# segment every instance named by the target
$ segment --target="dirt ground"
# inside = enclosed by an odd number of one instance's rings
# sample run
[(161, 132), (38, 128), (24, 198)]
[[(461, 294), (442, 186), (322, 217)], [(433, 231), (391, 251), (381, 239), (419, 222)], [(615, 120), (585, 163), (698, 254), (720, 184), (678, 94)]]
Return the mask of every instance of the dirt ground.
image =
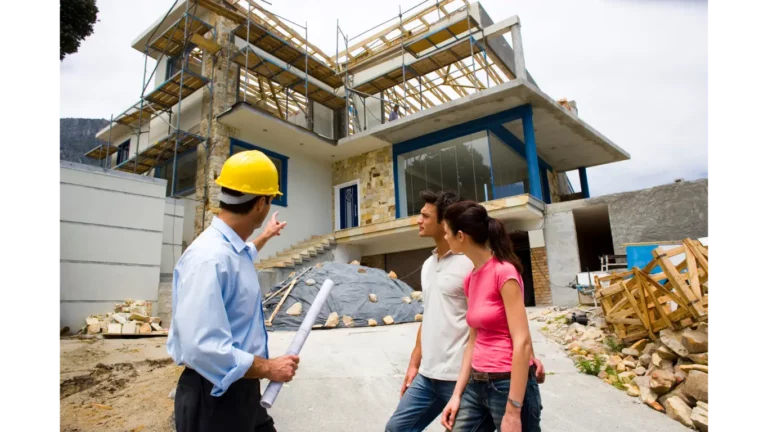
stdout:
[(173, 400), (167, 396), (174, 387), (183, 368), (173, 364), (165, 349), (166, 336), (135, 339), (99, 339), (81, 340), (72, 337), (60, 340), (60, 431), (73, 432), (99, 431), (170, 432), (174, 430), (172, 422)]

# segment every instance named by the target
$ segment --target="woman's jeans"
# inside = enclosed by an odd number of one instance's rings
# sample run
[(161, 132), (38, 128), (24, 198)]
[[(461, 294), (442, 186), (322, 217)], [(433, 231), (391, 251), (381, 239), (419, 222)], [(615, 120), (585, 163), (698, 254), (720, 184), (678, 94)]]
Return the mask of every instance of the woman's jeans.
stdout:
[[(501, 430), (501, 423), (507, 407), (510, 387), (510, 379), (501, 379), (485, 381), (481, 381), (471, 378), (462, 396), (459, 410), (453, 428), (453, 432), (475, 432), (488, 430), (490, 422), (494, 425), (496, 430)], [(535, 377), (535, 366), (530, 366), (528, 380), (520, 414), (523, 432), (541, 432), (540, 422), (542, 406), (538, 384)]]

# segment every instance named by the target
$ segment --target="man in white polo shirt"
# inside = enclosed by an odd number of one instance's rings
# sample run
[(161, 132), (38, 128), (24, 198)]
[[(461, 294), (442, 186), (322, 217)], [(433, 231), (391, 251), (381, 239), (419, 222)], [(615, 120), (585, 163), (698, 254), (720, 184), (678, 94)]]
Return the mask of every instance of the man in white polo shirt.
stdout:
[[(440, 414), (452, 395), (460, 370), (464, 351), (469, 335), (466, 319), (467, 303), (463, 288), (464, 279), (473, 270), (473, 264), (465, 255), (453, 255), (444, 237), (445, 233), (442, 227), (442, 218), (446, 208), (461, 199), (454, 193), (447, 191), (437, 193), (425, 191), (420, 194), (425, 203), (417, 220), (420, 237), (431, 237), (437, 246), (422, 267), (421, 274), (424, 308), (423, 321), (419, 328), (415, 344), (401, 390), (401, 399), (396, 410), (386, 425), (386, 432), (415, 432), (424, 430)], [(534, 358), (537, 368), (537, 378), (543, 383), (544, 371), (540, 362)], [(494, 430), (492, 421), (488, 430)]]

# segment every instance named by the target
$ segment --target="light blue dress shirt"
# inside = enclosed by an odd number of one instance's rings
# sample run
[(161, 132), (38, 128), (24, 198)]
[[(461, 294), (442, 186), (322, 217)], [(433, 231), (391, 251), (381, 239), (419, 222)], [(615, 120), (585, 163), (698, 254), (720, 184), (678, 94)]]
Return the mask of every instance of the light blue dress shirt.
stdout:
[(181, 257), (174, 270), (172, 297), (173, 315), (166, 348), (176, 364), (189, 366), (213, 384), (211, 395), (220, 397), (234, 382), (243, 377), (252, 364), (255, 356), (268, 358), (268, 338), (264, 321), (260, 288), (254, 264), (257, 252), (253, 243), (246, 243), (221, 219), (214, 217), (212, 223), (189, 247)]

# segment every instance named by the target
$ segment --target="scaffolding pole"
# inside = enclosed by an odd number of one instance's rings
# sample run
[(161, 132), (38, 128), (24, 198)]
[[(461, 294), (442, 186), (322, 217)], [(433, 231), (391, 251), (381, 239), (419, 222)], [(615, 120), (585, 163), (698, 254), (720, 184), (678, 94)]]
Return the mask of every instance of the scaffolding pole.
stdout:
[(308, 23), (309, 22), (305, 21), (305, 75), (304, 79), (305, 95), (305, 101), (306, 105), (305, 114), (305, 119), (306, 125), (308, 130), (313, 131), (313, 124), (311, 124), (310, 113), (310, 101), (308, 97), (308, 59), (309, 55), (308, 50)]
[[(182, 105), (184, 86), (183, 88), (184, 74), (185, 70), (188, 65), (188, 55), (186, 51), (188, 24), (189, 0), (186, 4), (184, 30), (184, 43), (182, 47), (182, 65), (179, 84), (179, 100), (177, 106), (176, 131), (175, 134), (174, 155), (172, 164), (171, 197), (175, 196), (176, 188), (175, 179), (176, 181), (178, 154), (178, 147), (181, 134), (180, 131), (180, 124)], [(137, 160), (133, 167), (137, 167)]]
[[(401, 65), (402, 71), (403, 89), (403, 93), (405, 96), (404, 101), (405, 102), (405, 98), (407, 98), (406, 83), (405, 66), (405, 62), (404, 58), (405, 54), (404, 44), (406, 36), (405, 29), (403, 26), (402, 13), (402, 8), (399, 4), (399, 16), (401, 36)], [(404, 112), (406, 108), (405, 103), (404, 103), (403, 110)]]
[(137, 131), (137, 139), (135, 155), (134, 168), (134, 174), (136, 173), (138, 158), (138, 153), (140, 145), (141, 130), (142, 124), (142, 119), (144, 99), (144, 93), (146, 78), (146, 72), (148, 52), (147, 46), (145, 46), (144, 55), (144, 66), (142, 82), (142, 90), (140, 96), (140, 100), (139, 119)]
[(108, 139), (107, 150), (105, 161), (105, 170), (109, 169), (109, 165), (111, 160), (110, 154), (111, 146), (111, 136), (112, 128), (113, 114), (111, 114), (110, 117), (110, 126)]
[(470, 10), (467, 6), (467, 22), (468, 28), (467, 30), (469, 38), (470, 54), (472, 61), (472, 72), (474, 80), (470, 80), (473, 84), (476, 93), (478, 90), (477, 81), (475, 71), (476, 71), (475, 66), (475, 61), (473, 47), (474, 44), (471, 29), (471, 23)]
[(252, 7), (252, 3), (248, 1), (247, 27), (246, 32), (246, 36), (245, 63), (245, 85), (243, 93), (244, 102), (248, 103), (247, 102), (247, 92), (249, 81), (249, 65), (250, 43), (250, 22)]

